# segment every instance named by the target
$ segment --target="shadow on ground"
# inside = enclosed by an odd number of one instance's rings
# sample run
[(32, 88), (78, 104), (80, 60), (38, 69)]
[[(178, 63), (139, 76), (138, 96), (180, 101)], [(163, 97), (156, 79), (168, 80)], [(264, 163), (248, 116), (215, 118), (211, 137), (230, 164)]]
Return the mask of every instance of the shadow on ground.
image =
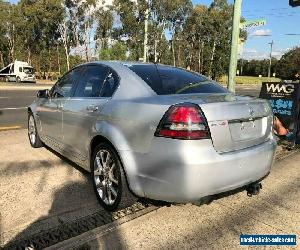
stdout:
[[(96, 214), (90, 216), (86, 216), (72, 221), (64, 221), (60, 219), (60, 216), (56, 217), (58, 222), (56, 226), (51, 228), (44, 231), (39, 229), (41, 223), (47, 223), (47, 220), (61, 208), (61, 204), (64, 203), (66, 198), (73, 195), (71, 190), (78, 189), (86, 189), (83, 183), (73, 183), (66, 186), (59, 190), (54, 194), (54, 198), (51, 209), (49, 211), (48, 215), (40, 218), (29, 226), (8, 243), (4, 247), (4, 249), (25, 249), (26, 247), (34, 249), (41, 249), (55, 244), (71, 238), (81, 234), (87, 231), (106, 224), (112, 222), (112, 214), (102, 210)], [(96, 246), (96, 248), (103, 248), (107, 249), (109, 247), (104, 245), (101, 246)], [(91, 249), (87, 246), (82, 246), (81, 249)]]
[[(92, 183), (89, 178), (89, 173), (79, 167), (75, 164), (52, 150), (49, 150), (61, 158), (54, 162), (42, 161), (34, 162), (25, 162), (18, 164), (9, 163), (5, 168), (1, 170), (1, 175), (19, 175), (17, 174), (33, 171), (38, 168), (47, 170), (55, 165), (53, 164), (64, 162), (69, 164), (85, 175), (87, 181), (83, 182), (74, 182), (67, 184), (53, 194), (53, 201), (47, 216), (43, 216), (39, 218), (24, 230), (18, 234), (4, 246), (4, 249), (24, 249), (27, 247), (35, 249), (42, 249), (71, 238), (90, 230), (104, 225), (110, 223), (114, 220), (112, 214), (103, 210), (99, 204), (99, 209), (93, 210), (92, 214), (86, 213), (88, 214), (82, 216), (80, 212), (75, 212), (77, 211), (89, 209), (88, 204), (82, 204), (76, 208), (72, 207), (72, 200), (76, 200), (80, 202), (80, 198), (84, 203), (85, 201), (82, 196), (87, 194), (79, 194), (78, 190), (84, 190), (87, 192), (93, 192)], [(104, 243), (100, 246), (97, 245), (96, 248), (110, 248)], [(87, 246), (83, 246), (79, 249), (91, 249)], [(38, 181), (37, 186), (40, 185), (42, 181)]]

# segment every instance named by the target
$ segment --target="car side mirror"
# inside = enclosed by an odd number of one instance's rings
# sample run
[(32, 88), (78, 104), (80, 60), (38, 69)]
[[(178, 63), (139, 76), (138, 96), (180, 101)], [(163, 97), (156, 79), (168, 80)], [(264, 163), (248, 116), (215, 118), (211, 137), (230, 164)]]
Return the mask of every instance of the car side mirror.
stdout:
[(39, 90), (37, 93), (37, 97), (40, 98), (49, 98), (49, 90), (47, 89), (43, 89), (45, 90)]

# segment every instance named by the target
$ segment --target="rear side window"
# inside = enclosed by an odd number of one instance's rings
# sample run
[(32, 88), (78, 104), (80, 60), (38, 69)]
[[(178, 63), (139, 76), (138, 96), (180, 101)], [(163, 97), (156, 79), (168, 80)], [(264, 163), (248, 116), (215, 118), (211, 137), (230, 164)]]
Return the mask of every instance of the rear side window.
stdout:
[(163, 88), (161, 80), (156, 67), (155, 65), (125, 65), (127, 66), (135, 73), (145, 81), (157, 94), (162, 94)]
[(199, 93), (228, 93), (228, 91), (224, 88), (218, 84), (199, 74), (194, 73), (183, 69), (173, 67), (158, 65), (130, 65), (128, 67), (144, 80), (158, 95), (184, 94)]

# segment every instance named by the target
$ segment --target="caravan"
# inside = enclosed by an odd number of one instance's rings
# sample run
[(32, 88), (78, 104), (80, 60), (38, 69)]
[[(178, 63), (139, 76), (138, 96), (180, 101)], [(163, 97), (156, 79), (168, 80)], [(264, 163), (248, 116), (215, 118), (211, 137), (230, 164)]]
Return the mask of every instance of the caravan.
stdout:
[(13, 63), (12, 63), (0, 70), (0, 79), (5, 81), (8, 82), (12, 81), (21, 82), (36, 82), (35, 74), (34, 72), (34, 68), (31, 66), (26, 62), (18, 61), (17, 60)]

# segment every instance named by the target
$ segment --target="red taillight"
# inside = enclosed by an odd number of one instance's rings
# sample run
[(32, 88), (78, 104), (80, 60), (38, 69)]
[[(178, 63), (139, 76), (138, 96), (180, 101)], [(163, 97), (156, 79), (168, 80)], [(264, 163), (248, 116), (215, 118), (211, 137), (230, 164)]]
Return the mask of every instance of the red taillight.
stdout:
[(176, 105), (172, 110), (171, 108), (171, 112), (169, 115), (169, 121), (176, 123), (181, 123), (179, 122), (186, 123), (190, 122), (193, 123), (199, 123), (203, 121), (202, 117), (200, 116), (199, 112), (195, 107), (181, 106), (176, 107)]
[(207, 123), (205, 117), (197, 105), (186, 103), (188, 104), (180, 104), (172, 106), (170, 108), (166, 113), (160, 123), (155, 133), (155, 136), (166, 137), (180, 139), (203, 139), (210, 138), (210, 135)]

